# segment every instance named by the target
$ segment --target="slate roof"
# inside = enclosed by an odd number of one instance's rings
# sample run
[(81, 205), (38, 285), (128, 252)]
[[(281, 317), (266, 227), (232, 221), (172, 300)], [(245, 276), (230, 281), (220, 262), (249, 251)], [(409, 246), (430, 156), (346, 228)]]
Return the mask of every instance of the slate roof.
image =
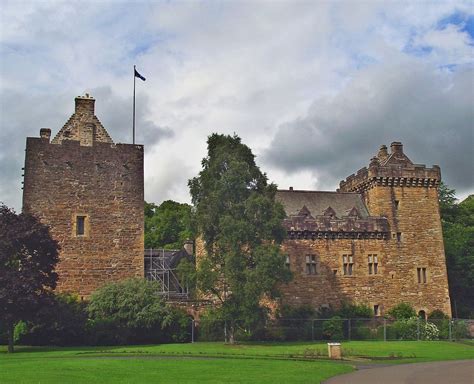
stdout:
[(336, 192), (316, 191), (294, 190), (278, 190), (276, 196), (276, 200), (282, 204), (286, 212), (287, 216), (298, 215), (304, 206), (313, 217), (318, 216), (322, 216), (330, 206), (335, 213), (336, 217), (341, 218), (349, 215), (350, 211), (355, 207), (357, 210), (361, 219), (367, 218), (369, 214), (360, 194), (349, 192)]

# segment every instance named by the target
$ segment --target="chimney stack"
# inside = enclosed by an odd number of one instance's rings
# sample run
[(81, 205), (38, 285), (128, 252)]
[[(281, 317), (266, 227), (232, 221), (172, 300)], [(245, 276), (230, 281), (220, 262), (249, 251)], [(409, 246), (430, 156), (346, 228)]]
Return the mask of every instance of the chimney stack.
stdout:
[(51, 129), (47, 128), (41, 128), (40, 131), (40, 138), (43, 139), (47, 139), (49, 143), (50, 140), (51, 134)]
[(391, 153), (394, 154), (403, 154), (403, 146), (401, 142), (392, 142), (391, 145)]
[(383, 162), (388, 158), (387, 146), (386, 145), (382, 145), (379, 150), (377, 156), (380, 161)]
[(94, 116), (95, 112), (94, 110), (95, 106), (95, 99), (88, 94), (86, 92), (85, 96), (79, 96), (75, 98), (75, 113), (78, 114), (86, 115), (92, 117)]
[(192, 240), (189, 239), (185, 241), (184, 246), (183, 246), (188, 255), (192, 256), (194, 253), (194, 244)]

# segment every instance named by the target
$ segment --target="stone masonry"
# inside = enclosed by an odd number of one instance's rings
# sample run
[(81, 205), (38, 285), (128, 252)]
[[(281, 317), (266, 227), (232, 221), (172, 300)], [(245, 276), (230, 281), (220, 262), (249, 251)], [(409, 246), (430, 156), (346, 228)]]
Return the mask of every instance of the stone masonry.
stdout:
[(59, 274), (58, 291), (76, 293), (85, 299), (97, 288), (108, 282), (135, 276), (144, 276), (144, 212), (143, 145), (115, 144), (94, 113), (94, 99), (87, 95), (75, 98), (75, 112), (50, 143), (51, 129), (41, 129), (39, 138), (27, 137), (24, 176), (23, 209), (37, 215), (42, 222), (50, 226), (52, 236), (61, 244), (60, 261), (57, 268)]
[(288, 255), (287, 264), (294, 274), (293, 281), (281, 287), (283, 301), (288, 304), (297, 305), (307, 304), (317, 308), (332, 306), (337, 307), (344, 301), (366, 304), (373, 308), (377, 315), (382, 315), (399, 302), (408, 302), (419, 312), (428, 314), (436, 308), (451, 316), (451, 311), (437, 189), (440, 179), (440, 170), (437, 165), (430, 168), (412, 163), (404, 153), (402, 143), (394, 142), (391, 146), (391, 154), (384, 145), (376, 157), (372, 158), (368, 168), (363, 168), (340, 183), (339, 192), (298, 191), (294, 190), (278, 191), (277, 198), (283, 205), (287, 214), (284, 224), (288, 232), (288, 237), (283, 246)]

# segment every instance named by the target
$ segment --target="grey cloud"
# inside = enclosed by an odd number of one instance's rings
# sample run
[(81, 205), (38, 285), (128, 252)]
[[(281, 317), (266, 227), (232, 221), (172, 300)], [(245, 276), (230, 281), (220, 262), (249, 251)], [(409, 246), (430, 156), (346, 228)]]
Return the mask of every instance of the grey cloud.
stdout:
[[(27, 94), (9, 90), (5, 90), (1, 92), (0, 112), (0, 122), (1, 126), (0, 137), (0, 201), (19, 210), (21, 207), (22, 187), (22, 169), (24, 160), (26, 136), (39, 137), (39, 128), (46, 127), (51, 128), (54, 136), (74, 111), (74, 95), (68, 94), (51, 94), (47, 95), (35, 94)], [(96, 98), (96, 114), (99, 118), (115, 142), (131, 143), (132, 139), (132, 97), (124, 98), (116, 95), (108, 86), (91, 90), (90, 94)], [(145, 96), (137, 96), (136, 142), (146, 144), (148, 148), (157, 144), (160, 140), (174, 136), (170, 128), (158, 126), (150, 119), (150, 100)]]
[(453, 73), (431, 70), (416, 61), (406, 61), (394, 64), (368, 68), (356, 76), (347, 87), (332, 99), (316, 100), (305, 117), (281, 125), (268, 148), (263, 154), (263, 163), (289, 173), (299, 170), (311, 170), (318, 178), (318, 188), (334, 189), (339, 181), (368, 163), (381, 144), (389, 144), (393, 141), (402, 141), (405, 145), (405, 152), (415, 163), (440, 164), (444, 180), (461, 194), (474, 190), (472, 167), (474, 154), (473, 137), (474, 111), (472, 107), (474, 78), (472, 68), (460, 69)]

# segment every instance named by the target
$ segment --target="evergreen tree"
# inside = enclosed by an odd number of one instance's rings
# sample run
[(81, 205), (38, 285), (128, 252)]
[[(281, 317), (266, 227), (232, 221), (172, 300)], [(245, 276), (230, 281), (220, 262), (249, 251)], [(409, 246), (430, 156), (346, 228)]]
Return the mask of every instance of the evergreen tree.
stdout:
[(214, 134), (208, 138), (208, 156), (202, 160), (202, 170), (198, 176), (189, 181), (198, 233), (204, 242), (206, 253), (198, 263), (198, 288), (205, 294), (214, 296), (220, 303), (220, 316), (229, 323), (229, 340), (233, 342), (237, 318), (244, 329), (249, 329), (265, 317), (266, 311), (261, 299), (275, 297), (277, 293), (277, 284), (289, 281), (291, 276), (284, 263), (284, 257), (280, 251), (279, 245), (284, 239), (286, 232), (282, 225), (285, 214), (282, 205), (275, 202), (276, 186), (268, 183), (266, 175), (261, 172), (249, 147), (241, 143), (240, 137)]

